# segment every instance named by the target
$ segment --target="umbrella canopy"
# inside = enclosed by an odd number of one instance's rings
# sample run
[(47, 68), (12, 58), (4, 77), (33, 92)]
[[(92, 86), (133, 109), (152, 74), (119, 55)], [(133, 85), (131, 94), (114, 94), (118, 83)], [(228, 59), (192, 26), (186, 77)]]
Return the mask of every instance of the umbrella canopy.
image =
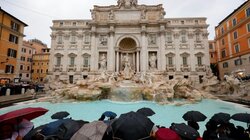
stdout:
[(183, 123), (178, 124), (174, 123), (172, 123), (170, 128), (174, 131), (179, 135), (185, 138), (190, 139), (196, 139), (200, 136), (199, 135), (198, 131), (197, 131), (193, 128)]
[(143, 108), (137, 110), (137, 113), (139, 113), (146, 116), (151, 116), (155, 114), (155, 112), (150, 108), (143, 107)]
[(231, 116), (231, 118), (235, 120), (243, 122), (250, 123), (250, 114), (246, 113), (237, 113)]
[(60, 125), (58, 131), (55, 135), (59, 138), (61, 139), (59, 140), (70, 140), (71, 137), (81, 128), (83, 124), (78, 122), (74, 120), (68, 119), (70, 120), (66, 121)]
[(205, 115), (198, 111), (189, 111), (185, 113), (182, 117), (184, 120), (188, 121), (192, 121), (196, 122), (203, 121), (207, 118)]
[(124, 114), (121, 114), (119, 118), (114, 121), (111, 125), (113, 136), (113, 138), (117, 139), (130, 140), (142, 139), (145, 138), (150, 137), (150, 135), (152, 128), (154, 125), (154, 123), (147, 117), (139, 113), (137, 113), (132, 111)]
[(115, 118), (117, 115), (117, 114), (111, 111), (107, 111), (102, 114), (107, 117), (111, 117)]
[(102, 121), (93, 121), (95, 122), (88, 123), (82, 126), (71, 138), (71, 140), (100, 140), (102, 139), (105, 132), (108, 126)]
[(58, 112), (52, 115), (51, 118), (54, 119), (62, 119), (68, 116), (69, 115), (71, 115), (69, 113), (65, 111), (60, 111), (62, 112)]
[(168, 128), (159, 128), (156, 133), (156, 139), (159, 140), (181, 140), (177, 133), (174, 131)]
[(24, 137), (23, 140), (32, 140), (34, 136), (42, 130), (46, 125), (42, 125), (40, 126), (35, 128), (30, 131), (29, 130), (29, 134), (28, 132)]
[(230, 114), (226, 113), (223, 113), (222, 112), (214, 114), (211, 118), (211, 120), (215, 121), (215, 122), (220, 124), (221, 123), (228, 123), (231, 117), (230, 118)]
[(61, 139), (64, 140), (70, 139), (70, 137), (72, 137), (74, 133), (78, 131), (81, 128), (82, 124), (83, 123), (79, 123), (75, 120), (69, 119), (61, 119), (47, 124), (46, 125), (40, 132), (42, 135), (47, 136), (56, 136)]
[(1, 115), (0, 116), (0, 124), (3, 123), (12, 123), (16, 124), (20, 122), (22, 119), (31, 120), (40, 116), (46, 113), (48, 110), (44, 108), (39, 107), (35, 108), (29, 107), (27, 108), (25, 108), (9, 112), (5, 114)]

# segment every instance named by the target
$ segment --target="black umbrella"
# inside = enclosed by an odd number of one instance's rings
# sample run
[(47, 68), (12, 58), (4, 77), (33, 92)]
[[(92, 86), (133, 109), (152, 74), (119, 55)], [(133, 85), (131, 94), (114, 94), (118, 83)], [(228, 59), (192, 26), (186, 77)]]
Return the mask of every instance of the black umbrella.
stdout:
[(155, 114), (155, 112), (150, 108), (143, 107), (143, 108), (137, 110), (137, 113), (139, 113), (145, 116), (151, 116)]
[(185, 113), (182, 117), (184, 120), (188, 121), (192, 121), (196, 122), (203, 121), (207, 118), (205, 115), (198, 111), (189, 111)]
[(231, 116), (231, 118), (235, 120), (243, 122), (250, 123), (250, 114), (246, 113), (237, 113)]
[(198, 131), (193, 128), (189, 126), (184, 123), (176, 124), (177, 123), (172, 123), (170, 129), (171, 129), (177, 133), (179, 135), (185, 138), (190, 139), (196, 139), (200, 136), (199, 135)]
[(75, 133), (81, 128), (84, 123), (83, 123), (80, 121), (78, 121), (70, 119), (60, 119), (53, 122), (46, 124), (40, 132), (40, 134), (44, 135), (46, 137), (55, 136), (61, 140), (69, 140), (74, 134)]
[(138, 113), (132, 111), (124, 114), (121, 114), (119, 118), (112, 123), (111, 125), (113, 136), (113, 138), (117, 139), (130, 140), (134, 140), (141, 139), (149, 137), (153, 126), (154, 126), (154, 123), (147, 117)]
[(215, 122), (220, 124), (221, 123), (228, 123), (230, 119), (230, 114), (226, 113), (223, 113), (222, 112), (214, 114), (211, 118), (211, 120), (215, 121)]
[(35, 128), (30, 131), (24, 136), (23, 140), (31, 140), (35, 138), (32, 138), (36, 136), (35, 135), (41, 131), (46, 125), (42, 125), (40, 126)]
[(52, 115), (51, 118), (54, 119), (62, 119), (68, 116), (69, 115), (71, 115), (69, 113), (65, 111), (60, 111), (62, 112), (58, 112)]

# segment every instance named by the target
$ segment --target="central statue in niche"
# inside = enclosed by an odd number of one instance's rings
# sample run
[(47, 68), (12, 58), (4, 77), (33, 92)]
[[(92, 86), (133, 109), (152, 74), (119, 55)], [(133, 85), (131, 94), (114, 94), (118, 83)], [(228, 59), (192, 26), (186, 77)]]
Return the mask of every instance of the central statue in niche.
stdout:
[(123, 56), (124, 70), (122, 72), (123, 78), (127, 80), (131, 79), (134, 73), (134, 72), (131, 67), (130, 61), (128, 53), (127, 54)]

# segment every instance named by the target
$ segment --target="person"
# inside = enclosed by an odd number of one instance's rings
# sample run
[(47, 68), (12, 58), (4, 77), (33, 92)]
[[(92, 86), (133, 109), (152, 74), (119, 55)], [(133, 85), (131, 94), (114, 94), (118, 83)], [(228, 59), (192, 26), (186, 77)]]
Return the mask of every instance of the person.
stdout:
[(197, 122), (192, 121), (188, 121), (188, 125), (192, 127), (193, 128), (198, 131), (199, 130), (199, 126)]
[(150, 67), (151, 69), (155, 69), (156, 67), (156, 59), (157, 59), (155, 55), (155, 53), (153, 53), (150, 58), (149, 61)]
[(102, 54), (102, 55), (100, 59), (100, 70), (105, 70), (106, 68), (106, 62), (107, 62), (105, 54)]
[(97, 120), (101, 121), (104, 121), (105, 117), (105, 115), (103, 113), (100, 118)]
[(6, 140), (22, 140), (23, 137), (30, 131), (34, 128), (34, 127), (33, 123), (25, 119), (21, 119), (23, 120), (18, 124), (16, 126), (9, 124), (5, 125), (1, 127), (1, 131), (3, 129), (5, 133), (4, 132), (3, 136), (1, 136), (0, 135), (1, 139)]
[(14, 131), (14, 126), (11, 124), (4, 124), (0, 126), (0, 133), (1, 131), (0, 135), (0, 139), (3, 140), (14, 140), (15, 138), (14, 136), (12, 139), (12, 134)]

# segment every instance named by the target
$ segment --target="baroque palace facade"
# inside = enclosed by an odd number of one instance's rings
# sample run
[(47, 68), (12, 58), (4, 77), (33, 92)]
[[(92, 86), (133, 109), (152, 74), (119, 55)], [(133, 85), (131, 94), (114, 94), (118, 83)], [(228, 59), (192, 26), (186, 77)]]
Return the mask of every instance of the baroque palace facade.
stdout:
[(189, 78), (197, 82), (201, 82), (207, 71), (210, 70), (208, 40), (208, 35), (206, 18), (202, 17), (188, 18), (164, 18), (165, 12), (162, 4), (156, 5), (138, 5), (137, 0), (118, 0), (117, 5), (103, 6), (95, 6), (90, 11), (92, 16), (92, 20), (54, 20), (53, 23), (51, 37), (51, 51), (49, 67), (49, 75), (54, 79), (66, 80), (71, 83), (89, 76), (100, 75), (103, 70), (109, 73), (118, 73), (124, 70), (128, 65), (135, 73), (150, 72), (159, 75), (165, 75), (166, 79), (185, 78)]

